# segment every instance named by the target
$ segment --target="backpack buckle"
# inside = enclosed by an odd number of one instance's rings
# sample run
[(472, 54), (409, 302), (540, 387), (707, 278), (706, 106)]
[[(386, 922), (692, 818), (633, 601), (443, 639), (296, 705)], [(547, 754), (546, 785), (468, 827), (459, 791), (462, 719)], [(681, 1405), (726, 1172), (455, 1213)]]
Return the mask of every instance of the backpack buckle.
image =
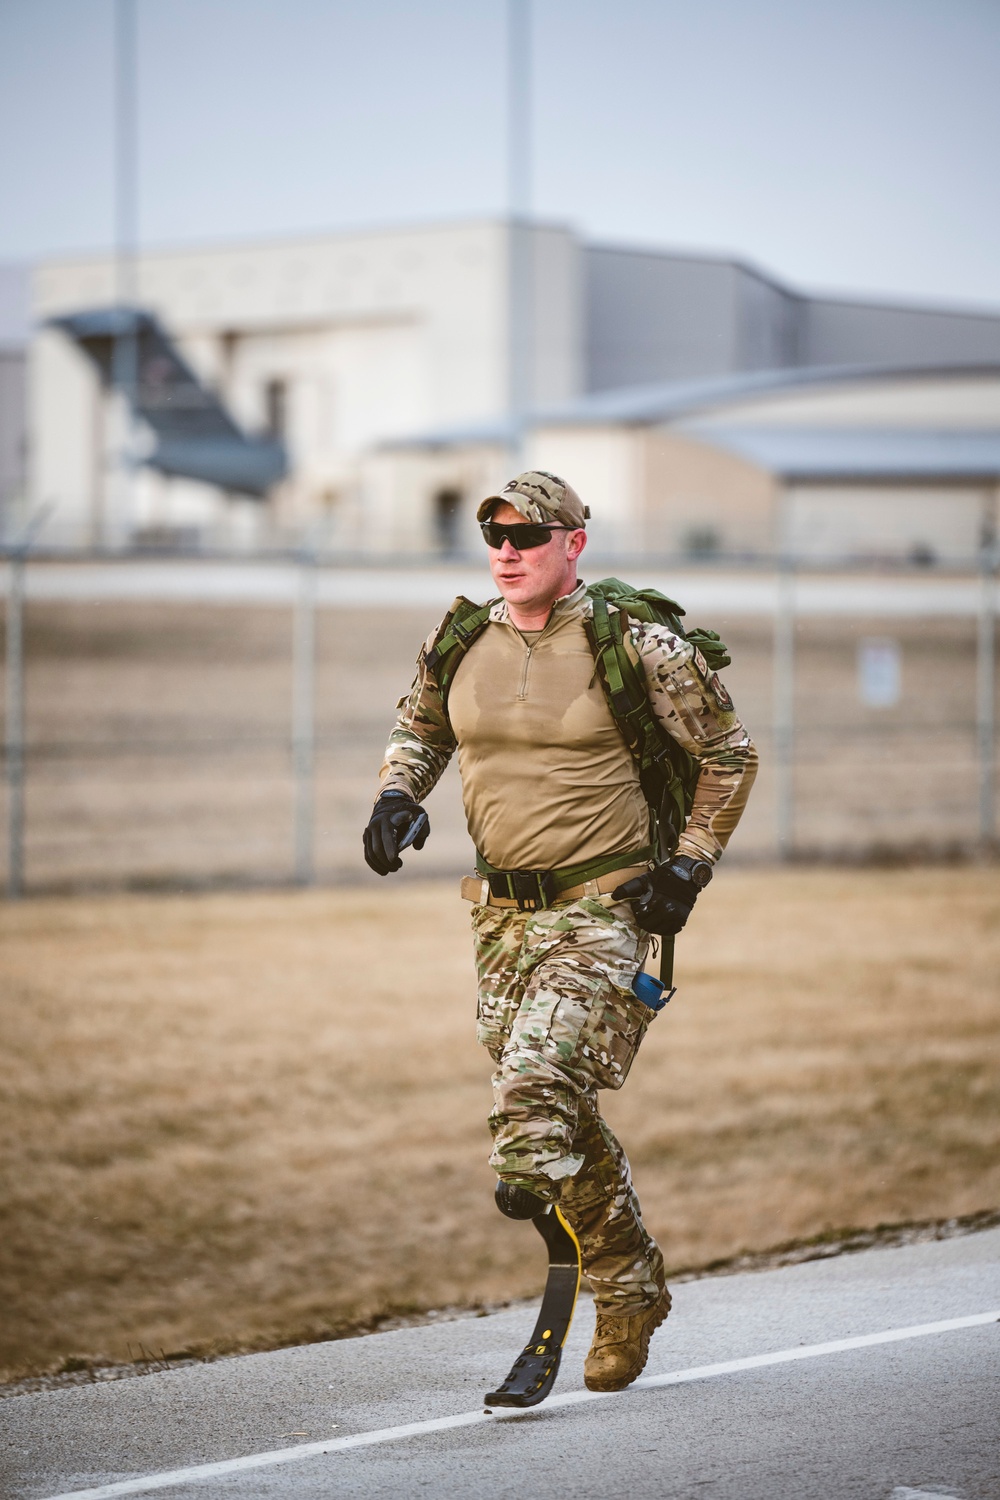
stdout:
[(515, 870), (493, 872), (487, 877), (491, 894), (516, 901), (519, 911), (533, 911), (546, 908), (552, 905), (557, 895), (555, 876), (552, 871), (540, 870)]

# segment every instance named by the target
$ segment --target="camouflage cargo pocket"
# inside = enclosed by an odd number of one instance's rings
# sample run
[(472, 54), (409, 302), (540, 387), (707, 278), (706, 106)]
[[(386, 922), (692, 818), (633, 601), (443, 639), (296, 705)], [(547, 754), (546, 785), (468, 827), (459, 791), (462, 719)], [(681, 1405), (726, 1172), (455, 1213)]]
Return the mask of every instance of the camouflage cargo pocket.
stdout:
[(602, 996), (591, 1001), (588, 1018), (580, 1033), (579, 1046), (585, 1069), (591, 1074), (599, 1088), (618, 1089), (625, 1081), (640, 1044), (655, 1013), (634, 996), (608, 987)]
[(624, 1081), (653, 1013), (630, 993), (625, 992), (601, 975), (591, 972), (548, 974), (548, 983), (532, 985), (514, 1022), (513, 1046), (520, 1050), (536, 1050), (583, 1089), (618, 1089)]
[(640, 933), (628, 908), (610, 908), (586, 899), (536, 914), (529, 920), (521, 956), (521, 969), (528, 981), (526, 999), (514, 1025), (517, 1032), (556, 1060), (562, 1069), (599, 1088), (620, 1088), (653, 1013), (631, 992), (631, 981), (644, 960), (649, 940)]

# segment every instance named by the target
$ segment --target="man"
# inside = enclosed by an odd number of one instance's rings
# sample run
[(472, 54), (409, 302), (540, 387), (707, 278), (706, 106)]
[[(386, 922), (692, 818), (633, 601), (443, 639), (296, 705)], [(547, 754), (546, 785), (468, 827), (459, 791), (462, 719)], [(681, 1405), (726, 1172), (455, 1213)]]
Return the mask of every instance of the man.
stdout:
[[(365, 859), (381, 875), (400, 868), (403, 848), (422, 848), (430, 827), (422, 803), (457, 748), (468, 824), (486, 878), (463, 881), (463, 895), (471, 896), (479, 987), (477, 1035), (496, 1063), (491, 1126), (498, 1207), (513, 1218), (528, 1218), (555, 1202), (579, 1239), (583, 1268), (594, 1290), (598, 1325), (584, 1371), (590, 1389), (621, 1390), (642, 1371), (650, 1337), (671, 1308), (660, 1250), (644, 1227), (624, 1151), (598, 1111), (598, 1089), (620, 1087), (652, 1015), (631, 988), (646, 959), (650, 933), (678, 933), (739, 819), (756, 770), (756, 752), (722, 685), (691, 644), (663, 626), (633, 623), (628, 635), (642, 665), (652, 709), (666, 731), (697, 758), (700, 767), (689, 821), (669, 862), (652, 868), (650, 816), (634, 761), (610, 711), (584, 628), (593, 607), (577, 574), (589, 513), (568, 483), (545, 472), (527, 472), (482, 502), (478, 512), (500, 598), (454, 672), (446, 702), (437, 674), (436, 631), (420, 652), (416, 678), (389, 740), (379, 793), (365, 836)], [(536, 899), (518, 902), (527, 875)]]

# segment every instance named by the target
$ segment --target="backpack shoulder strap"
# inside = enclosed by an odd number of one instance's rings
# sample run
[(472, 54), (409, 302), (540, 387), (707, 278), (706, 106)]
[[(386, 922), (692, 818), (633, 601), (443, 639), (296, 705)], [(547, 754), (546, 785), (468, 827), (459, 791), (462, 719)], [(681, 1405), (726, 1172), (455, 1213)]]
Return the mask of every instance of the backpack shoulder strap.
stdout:
[(585, 622), (586, 632), (610, 709), (641, 774), (662, 758), (662, 740), (649, 700), (641, 664), (636, 662), (626, 646), (625, 637), (628, 627), (628, 613), (622, 608), (612, 609), (603, 593), (593, 593), (593, 618)]
[(635, 762), (646, 801), (654, 815), (657, 839), (662, 853), (670, 851), (686, 821), (698, 772), (697, 761), (658, 724), (649, 700), (642, 663), (626, 645), (630, 613), (624, 604), (612, 609), (603, 593), (596, 591), (590, 595), (593, 603), (593, 618), (584, 622), (588, 639), (613, 718)]
[(493, 600), (480, 606), (460, 595), (445, 619), (425, 657), (426, 666), (434, 672), (445, 704), (451, 684), (458, 666), (469, 648), (488, 623), (491, 609), (497, 601)]

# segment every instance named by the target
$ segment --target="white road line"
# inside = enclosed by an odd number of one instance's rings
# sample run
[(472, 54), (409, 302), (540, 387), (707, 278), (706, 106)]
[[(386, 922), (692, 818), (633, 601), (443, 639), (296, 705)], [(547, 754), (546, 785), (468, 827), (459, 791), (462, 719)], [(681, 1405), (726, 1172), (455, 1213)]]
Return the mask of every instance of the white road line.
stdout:
[[(509, 1411), (495, 1415), (479, 1410), (442, 1418), (432, 1419), (211, 1463), (49, 1496), (44, 1500), (111, 1500), (118, 1496), (141, 1494), (245, 1471), (300, 1462), (304, 1459), (492, 1422), (520, 1420), (531, 1413)], [(1000, 1321), (1000, 1309), (989, 1312), (780, 1351), (640, 1378), (624, 1393), (578, 1391), (548, 1399), (544, 1409), (563, 1408), (626, 1394), (641, 1388), (659, 1388), (704, 1380), (738, 1372), (928, 1336)]]

